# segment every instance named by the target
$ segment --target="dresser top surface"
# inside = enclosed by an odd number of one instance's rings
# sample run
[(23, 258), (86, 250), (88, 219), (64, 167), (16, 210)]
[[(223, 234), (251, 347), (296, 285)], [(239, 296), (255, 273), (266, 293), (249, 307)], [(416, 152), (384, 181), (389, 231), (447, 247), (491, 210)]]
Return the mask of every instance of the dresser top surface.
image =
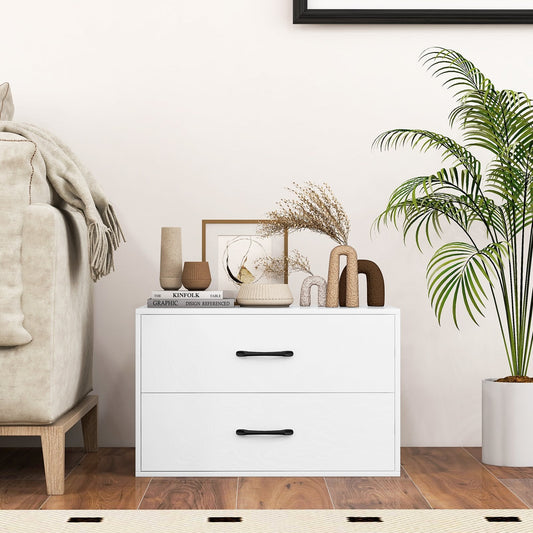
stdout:
[(283, 307), (240, 307), (238, 306), (230, 308), (150, 308), (143, 306), (136, 309), (136, 315), (400, 315), (400, 309), (392, 307), (359, 307), (355, 308), (339, 307), (335, 308), (319, 307), (301, 307), (297, 306)]

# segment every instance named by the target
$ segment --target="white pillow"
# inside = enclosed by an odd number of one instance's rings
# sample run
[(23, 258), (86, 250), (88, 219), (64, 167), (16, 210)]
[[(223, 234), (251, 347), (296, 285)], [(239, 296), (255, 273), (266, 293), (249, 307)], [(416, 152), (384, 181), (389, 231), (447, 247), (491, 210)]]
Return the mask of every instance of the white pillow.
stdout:
[(11, 92), (9, 84), (7, 82), (0, 85), (0, 120), (4, 120), (9, 121), (13, 119), (14, 113), (14, 106)]

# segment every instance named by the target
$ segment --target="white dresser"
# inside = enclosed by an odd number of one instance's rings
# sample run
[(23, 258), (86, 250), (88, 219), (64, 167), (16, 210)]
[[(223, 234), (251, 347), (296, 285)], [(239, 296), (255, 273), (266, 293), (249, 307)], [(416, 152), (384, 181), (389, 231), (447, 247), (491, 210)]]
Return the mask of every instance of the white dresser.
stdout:
[(311, 308), (153, 309), (143, 307), (136, 310), (136, 476), (393, 476), (400, 475), (399, 310), (392, 308)]

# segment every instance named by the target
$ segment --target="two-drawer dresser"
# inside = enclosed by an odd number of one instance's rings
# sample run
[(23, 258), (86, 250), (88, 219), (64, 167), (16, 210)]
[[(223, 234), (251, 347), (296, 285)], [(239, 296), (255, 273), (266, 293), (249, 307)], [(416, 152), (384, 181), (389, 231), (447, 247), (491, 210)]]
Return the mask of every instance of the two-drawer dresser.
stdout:
[(392, 308), (311, 308), (151, 309), (143, 307), (136, 310), (136, 476), (394, 476), (400, 474), (400, 375), (399, 310)]

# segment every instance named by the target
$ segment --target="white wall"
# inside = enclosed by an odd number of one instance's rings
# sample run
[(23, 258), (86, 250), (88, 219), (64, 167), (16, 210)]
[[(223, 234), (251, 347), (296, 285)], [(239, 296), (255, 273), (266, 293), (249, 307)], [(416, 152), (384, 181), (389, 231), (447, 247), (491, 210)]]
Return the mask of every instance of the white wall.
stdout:
[[(18, 120), (34, 122), (65, 139), (93, 171), (115, 205), (128, 240), (116, 257), (117, 271), (96, 285), (95, 391), (100, 395), (100, 433), (102, 445), (134, 445), (134, 310), (158, 284), (159, 228), (166, 225), (183, 227), (185, 259), (199, 260), (201, 218), (260, 218), (283, 193), (292, 180), (327, 180), (347, 208), (353, 224), (351, 241), (361, 257), (374, 260), (382, 267), (386, 282), (388, 304), (402, 308), (402, 439), (404, 445), (477, 445), (480, 441), (480, 379), (506, 374), (506, 365), (494, 318), (486, 319), (480, 329), (466, 322), (459, 333), (449, 322), (438, 328), (426, 298), (424, 272), (428, 256), (417, 252), (411, 240), (405, 248), (400, 235), (390, 229), (371, 239), (368, 230), (394, 187), (407, 177), (439, 168), (439, 158), (407, 151), (383, 154), (370, 151), (372, 139), (385, 128), (408, 126), (448, 131), (447, 114), (453, 103), (450, 95), (416, 61), (421, 50), (434, 45), (453, 47), (469, 57), (498, 85), (533, 92), (532, 26), (293, 26), (290, 0), (155, 0), (151, 2), (128, 0), (80, 2), (69, 0), (6, 2), (2, 9), (0, 80), (12, 82)], [(326, 238), (317, 238), (311, 254), (316, 272), (325, 275), (328, 252), (332, 245)], [(300, 278), (292, 279), (296, 291)]]

